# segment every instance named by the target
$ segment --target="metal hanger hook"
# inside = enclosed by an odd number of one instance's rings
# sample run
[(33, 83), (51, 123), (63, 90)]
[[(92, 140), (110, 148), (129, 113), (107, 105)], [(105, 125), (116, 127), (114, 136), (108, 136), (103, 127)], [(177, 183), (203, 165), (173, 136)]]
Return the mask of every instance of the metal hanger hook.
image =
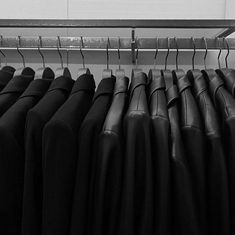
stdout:
[(194, 71), (195, 67), (195, 59), (196, 49), (195, 40), (192, 36), (191, 38), (193, 46), (193, 50), (192, 61), (192, 68)]
[(176, 70), (178, 70), (178, 62), (179, 50), (178, 46), (177, 39), (175, 36), (174, 39), (176, 46)]
[(168, 36), (167, 38), (167, 53), (165, 59), (165, 70), (167, 70), (167, 60), (169, 55), (170, 49), (170, 40)]
[(24, 69), (25, 67), (25, 60), (24, 56), (20, 50), (19, 49), (20, 45), (21, 47), (21, 36), (18, 36), (18, 40), (17, 51), (21, 57), (22, 58), (22, 62)]
[(135, 62), (136, 68), (137, 70), (138, 64), (138, 59), (139, 49), (138, 44), (138, 40), (137, 36), (135, 41), (136, 47), (136, 56), (135, 60), (136, 64)]
[(203, 39), (205, 46), (205, 50), (204, 59), (204, 63), (205, 71), (207, 69), (206, 64), (206, 60), (208, 51), (207, 42), (205, 37), (203, 37)]
[(63, 69), (64, 68), (63, 64), (63, 60), (62, 55), (60, 51), (61, 45), (60, 36), (57, 36), (57, 50), (60, 58), (61, 68)]
[(217, 37), (216, 39), (218, 40), (219, 48), (219, 52), (217, 57), (218, 65), (219, 69), (221, 69), (220, 57), (221, 55), (222, 49), (220, 43), (220, 39)]
[(85, 60), (84, 55), (82, 50), (84, 46), (83, 39), (82, 35), (80, 38), (80, 52), (82, 59), (83, 68), (85, 69)]
[(108, 36), (107, 41), (106, 50), (107, 64), (107, 70), (109, 70), (109, 53), (110, 41)]
[(39, 36), (38, 50), (38, 51), (42, 59), (43, 68), (45, 69), (45, 61), (44, 56), (41, 50), (42, 46), (42, 38), (43, 37)]
[(225, 41), (227, 49), (227, 53), (225, 57), (225, 60), (226, 68), (228, 68), (228, 57), (230, 53), (230, 50), (228, 42), (226, 38), (224, 36), (223, 41), (224, 43)]
[(157, 61), (157, 57), (159, 49), (158, 46), (159, 48), (158, 43), (159, 45), (158, 40), (158, 38), (156, 38), (156, 48), (154, 56), (154, 70), (156, 67)]
[(121, 68), (121, 62), (120, 64), (121, 60), (120, 51), (121, 44), (120, 37), (118, 37), (118, 52), (117, 50), (118, 54), (118, 65), (119, 71)]
[[(5, 60), (5, 65), (7, 65), (7, 58), (5, 54), (1, 49), (0, 52), (4, 58)], [(3, 37), (1, 34), (0, 39), (0, 45), (2, 48), (3, 41)], [(0, 61), (0, 68), (1, 66), (1, 59)]]

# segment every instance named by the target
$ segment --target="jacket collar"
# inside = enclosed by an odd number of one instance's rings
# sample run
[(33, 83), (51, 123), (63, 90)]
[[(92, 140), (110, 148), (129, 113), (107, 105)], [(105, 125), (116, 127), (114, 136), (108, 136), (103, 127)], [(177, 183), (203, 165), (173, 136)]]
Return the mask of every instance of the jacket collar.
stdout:
[(52, 80), (50, 79), (38, 79), (33, 81), (32, 81), (25, 91), (24, 92), (20, 97), (21, 98), (25, 97), (34, 96), (42, 97), (48, 89), (50, 85)]
[(66, 92), (70, 92), (74, 84), (74, 80), (63, 76), (59, 76), (61, 77), (57, 77), (51, 84), (49, 88), (48, 92), (55, 90), (59, 90), (57, 89), (68, 91)]
[(113, 76), (109, 78), (105, 78), (101, 80), (98, 86), (93, 99), (93, 103), (99, 96), (106, 95), (113, 95), (113, 92), (116, 79), (114, 76)]
[(95, 86), (95, 82), (93, 76), (93, 75), (88, 74), (84, 74), (79, 77), (78, 78), (75, 82), (71, 92), (71, 95), (77, 92), (81, 91), (94, 92)]
[(29, 84), (33, 79), (34, 75), (18, 75), (20, 76), (16, 76), (11, 79), (6, 86), (0, 93), (0, 95), (7, 93), (22, 92), (26, 89)]

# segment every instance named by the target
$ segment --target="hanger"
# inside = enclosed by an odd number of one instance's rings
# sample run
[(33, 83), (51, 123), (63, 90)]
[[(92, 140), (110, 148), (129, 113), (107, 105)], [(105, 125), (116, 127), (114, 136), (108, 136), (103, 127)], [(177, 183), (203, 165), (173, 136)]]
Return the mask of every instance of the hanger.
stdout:
[(21, 57), (22, 59), (22, 67), (21, 67), (17, 69), (16, 70), (14, 74), (14, 76), (18, 76), (22, 74), (23, 70), (26, 68), (25, 65), (25, 59), (23, 53), (19, 50), (21, 49), (19, 49), (21, 45), (21, 41), (19, 40), (21, 40), (21, 36), (18, 36), (18, 43), (17, 48), (16, 46), (17, 51)]
[(193, 37), (191, 37), (191, 39), (193, 47), (192, 63), (192, 69), (187, 71), (187, 75), (190, 82), (193, 83), (195, 78), (202, 75), (201, 71), (199, 69), (195, 69), (195, 62), (196, 48), (195, 41)]
[(112, 75), (112, 71), (113, 70), (109, 69), (109, 51), (108, 49), (110, 45), (109, 37), (108, 36), (106, 48), (107, 63), (107, 69), (105, 69), (103, 70), (102, 79), (106, 78), (110, 78)]
[(230, 50), (229, 45), (226, 38), (224, 36), (223, 40), (223, 44), (225, 42), (226, 43), (227, 53), (225, 57), (225, 62), (227, 70), (228, 68), (228, 57), (230, 53)]
[(138, 66), (138, 56), (139, 50), (138, 45), (138, 41), (137, 37), (135, 41), (136, 49), (136, 54), (135, 63), (135, 67), (136, 68), (132, 69), (131, 80), (133, 80), (136, 75), (141, 72), (142, 72), (142, 69), (139, 69)]
[(80, 68), (78, 71), (78, 77), (82, 75), (83, 74), (91, 74), (89, 68), (85, 68), (85, 62), (84, 55), (82, 51), (82, 48), (84, 48), (83, 39), (82, 35), (80, 38), (80, 52), (82, 59), (83, 68)]
[(176, 70), (174, 70), (172, 71), (173, 75), (173, 77), (176, 81), (183, 77), (184, 75), (185, 77), (185, 73), (184, 70), (180, 69), (179, 68), (178, 64), (179, 50), (177, 39), (178, 38), (174, 37), (174, 41), (176, 46), (176, 62), (175, 60), (176, 64)]
[(45, 61), (44, 56), (40, 48), (42, 47), (42, 39), (40, 35), (39, 38), (38, 51), (42, 59), (42, 67), (38, 68), (35, 73), (35, 79), (54, 79), (54, 73), (51, 68), (47, 67), (45, 67)]
[(158, 50), (159, 50), (158, 45), (158, 38), (156, 38), (156, 48), (154, 56), (154, 64), (153, 69), (150, 69), (149, 72), (148, 77), (150, 82), (151, 81), (155, 79), (158, 79), (161, 75), (161, 71), (160, 69), (156, 69), (157, 60)]
[(219, 38), (217, 36), (217, 38), (219, 45), (219, 52), (217, 57), (218, 65), (219, 69), (221, 69), (220, 56), (221, 56), (222, 48), (221, 47)]
[(61, 45), (60, 36), (57, 36), (57, 51), (59, 55), (60, 59), (61, 67), (57, 68), (55, 72), (55, 75), (56, 77), (63, 76), (70, 78), (72, 78), (71, 75), (70, 71), (69, 71), (68, 67), (64, 67), (63, 62), (62, 53), (61, 55), (60, 49)]
[(112, 76), (112, 71), (113, 70), (109, 69), (109, 51), (108, 49), (110, 45), (109, 37), (108, 36), (106, 48), (107, 62), (107, 69), (105, 69), (104, 68), (102, 78), (105, 79), (103, 78), (108, 78)]
[[(0, 52), (3, 57), (4, 57), (5, 61), (5, 66), (7, 66), (7, 58), (4, 52), (0, 49)], [(0, 39), (0, 46), (2, 47), (3, 36), (1, 34)], [(2, 62), (0, 59), (0, 68), (2, 68)]]
[(116, 71), (116, 78), (117, 80), (121, 78), (124, 78), (125, 77), (125, 73), (124, 69), (121, 69), (121, 65), (120, 60), (121, 60), (120, 55), (120, 46), (121, 48), (120, 44), (121, 46), (120, 40), (120, 36), (118, 39), (118, 51), (117, 49), (118, 55), (118, 69)]
[(170, 50), (170, 41), (169, 37), (166, 38), (167, 42), (167, 51), (165, 59), (165, 69), (161, 71), (163, 77), (164, 77), (166, 88), (166, 90), (172, 86), (173, 84), (173, 76), (171, 71), (169, 70), (167, 70), (167, 62)]

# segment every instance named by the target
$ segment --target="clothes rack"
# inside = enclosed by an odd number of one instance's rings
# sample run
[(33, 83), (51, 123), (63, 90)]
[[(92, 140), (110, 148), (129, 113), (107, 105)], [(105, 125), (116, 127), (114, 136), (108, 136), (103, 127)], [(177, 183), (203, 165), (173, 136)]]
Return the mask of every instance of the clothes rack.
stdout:
[[(207, 38), (207, 49), (210, 50), (227, 49), (226, 45), (218, 40), (218, 38), (226, 37), (235, 31), (235, 20), (156, 20), (142, 20), (138, 19), (128, 20), (93, 20), (89, 19), (85, 20), (58, 20), (28, 19), (24, 20), (16, 19), (0, 19), (0, 28), (131, 28), (131, 34), (130, 38), (109, 38), (110, 44), (109, 50), (116, 50), (120, 47), (121, 50), (131, 50), (132, 54), (132, 62), (135, 63), (135, 51), (137, 47), (140, 50), (156, 50), (156, 38), (136, 38), (135, 33), (136, 28), (168, 28), (187, 29), (204, 28), (213, 29), (218, 28), (225, 29), (214, 38)], [(81, 42), (81, 37), (60, 37), (60, 50), (76, 50), (80, 49), (82, 43), (84, 50), (105, 50), (107, 46), (107, 37), (83, 37), (83, 43)], [(31, 50), (38, 49), (39, 43), (38, 37), (6, 37), (2, 36), (0, 43), (0, 47), (5, 50), (18, 48)], [(58, 37), (42, 37), (41, 42), (41, 49), (48, 50), (58, 49)], [(193, 50), (192, 38), (177, 38), (178, 49)], [(168, 49), (168, 42), (167, 38), (158, 38), (158, 49), (163, 50)], [(203, 38), (194, 38), (196, 50), (205, 49), (205, 44)], [(235, 38), (227, 38), (229, 49), (234, 50), (235, 48)], [(174, 38), (170, 38), (169, 49), (176, 49), (176, 44)]]

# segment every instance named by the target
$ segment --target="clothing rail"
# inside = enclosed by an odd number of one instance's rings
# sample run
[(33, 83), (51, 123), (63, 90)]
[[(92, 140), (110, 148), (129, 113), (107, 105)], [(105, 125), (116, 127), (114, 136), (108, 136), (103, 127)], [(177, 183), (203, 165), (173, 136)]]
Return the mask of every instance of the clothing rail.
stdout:
[[(110, 45), (108, 50), (114, 50), (120, 48), (120, 50), (131, 50), (133, 64), (135, 61), (135, 51), (138, 47), (141, 50), (145, 49), (148, 50), (156, 50), (156, 38), (138, 38), (136, 41), (135, 32), (135, 28), (188, 28), (186, 29), (193, 28), (220, 28), (225, 30), (218, 34), (216, 38), (212, 38), (206, 39), (207, 46), (207, 50), (224, 49), (228, 47), (217, 38), (226, 37), (235, 31), (235, 20), (184, 20), (180, 19), (174, 20), (175, 19), (167, 20), (161, 19), (151, 20), (153, 19), (145, 20), (138, 19), (118, 20), (105, 20), (107, 19), (95, 20), (90, 19), (84, 20), (73, 20), (63, 19), (59, 20), (45, 19), (0, 19), (0, 28), (131, 28), (131, 38), (109, 38)], [(60, 49), (76, 50), (80, 48), (81, 42), (83, 45), (83, 49), (88, 50), (102, 50), (107, 49), (107, 45), (108, 39), (103, 37), (83, 37), (83, 43), (81, 41), (81, 37), (59, 37)], [(21, 37), (10, 38), (6, 38), (2, 37), (0, 43), (1, 49), (16, 49), (17, 47), (23, 49), (37, 49), (39, 45), (39, 41), (38, 38)], [(158, 49), (175, 49), (178, 44), (178, 49), (193, 49), (193, 43), (191, 38), (177, 38), (177, 45), (175, 40), (171, 38), (168, 43), (168, 38), (158, 38)], [(41, 41), (40, 49), (58, 49), (58, 38), (52, 38), (44, 37)], [(205, 41), (201, 38), (195, 38), (195, 49), (205, 49)], [(228, 38), (227, 41), (230, 49), (235, 49), (235, 39)]]

